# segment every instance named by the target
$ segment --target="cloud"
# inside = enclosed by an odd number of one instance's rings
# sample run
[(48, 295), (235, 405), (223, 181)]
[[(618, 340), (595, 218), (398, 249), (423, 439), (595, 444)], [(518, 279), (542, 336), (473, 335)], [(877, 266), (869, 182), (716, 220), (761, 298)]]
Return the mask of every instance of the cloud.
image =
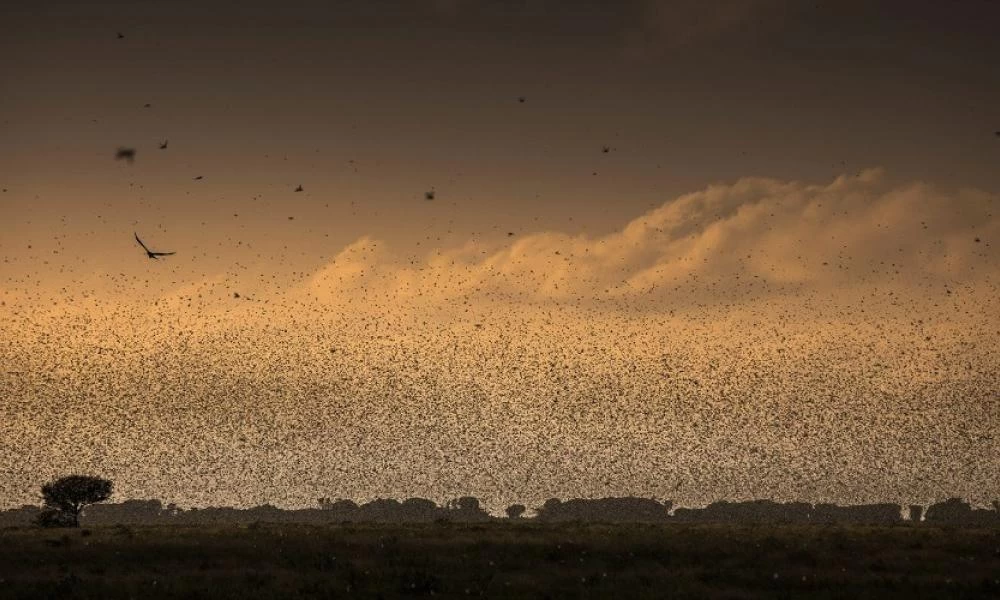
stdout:
[(407, 262), (391, 254), (387, 244), (365, 237), (349, 246), (310, 279), (303, 292), (319, 301), (416, 308), (461, 303), (503, 302), (539, 305), (620, 306), (650, 311), (709, 305), (740, 305), (764, 300), (842, 296), (850, 300), (872, 292), (907, 294), (908, 304), (938, 301), (937, 295), (964, 285), (971, 289), (996, 285), (999, 273), (995, 245), (1000, 233), (996, 196), (974, 191), (942, 192), (919, 182), (896, 187), (886, 184), (880, 171), (872, 170), (821, 185), (756, 178), (718, 185), (668, 201), (607, 235), (594, 237), (546, 230), (494, 245), (475, 242), (435, 249), (418, 261)]
[[(833, 310), (844, 314), (861, 307), (869, 314), (904, 314), (952, 309), (952, 318), (985, 314), (1000, 280), (998, 195), (980, 191), (939, 189), (919, 182), (892, 183), (877, 169), (819, 184), (756, 177), (718, 184), (667, 201), (605, 235), (572, 234), (554, 229), (498, 239), (474, 237), (415, 256), (395, 252), (390, 242), (365, 235), (340, 250), (334, 258), (294, 284), (273, 284), (249, 274), (227, 273), (183, 282), (151, 302), (148, 295), (95, 296), (85, 302), (52, 304), (52, 315), (63, 314), (75, 306), (79, 314), (93, 314), (92, 303), (103, 304), (107, 311), (147, 311), (159, 321), (168, 318), (224, 326), (234, 318), (270, 322), (288, 313), (299, 319), (321, 318), (323, 313), (417, 320), (432, 318), (466, 322), (490, 312), (516, 319), (552, 310), (613, 315), (632, 317), (657, 314), (716, 320), (736, 309), (806, 317)], [(30, 309), (41, 320), (46, 309), (7, 290), (5, 311)]]

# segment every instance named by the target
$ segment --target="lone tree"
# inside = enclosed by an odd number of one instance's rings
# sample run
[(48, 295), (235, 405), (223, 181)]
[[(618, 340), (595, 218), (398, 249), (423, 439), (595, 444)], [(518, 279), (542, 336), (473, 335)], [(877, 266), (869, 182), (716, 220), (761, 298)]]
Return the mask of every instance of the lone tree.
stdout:
[(57, 525), (79, 527), (79, 516), (83, 509), (88, 505), (106, 500), (111, 496), (113, 488), (111, 481), (102, 478), (82, 475), (72, 475), (58, 479), (43, 486), (42, 491), (45, 509), (42, 513), (48, 515), (46, 519), (40, 519), (40, 523), (48, 522), (49, 526)]
[(507, 507), (505, 511), (509, 519), (519, 519), (526, 510), (525, 506), (521, 504), (515, 504)]

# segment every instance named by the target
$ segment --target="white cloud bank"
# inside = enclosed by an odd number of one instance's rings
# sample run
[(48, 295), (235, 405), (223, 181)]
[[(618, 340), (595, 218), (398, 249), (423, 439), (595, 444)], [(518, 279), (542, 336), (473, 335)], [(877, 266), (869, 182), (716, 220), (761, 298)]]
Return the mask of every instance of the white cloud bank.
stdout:
[(882, 294), (912, 306), (935, 303), (950, 292), (994, 292), (1000, 271), (996, 248), (1000, 226), (997, 196), (975, 191), (944, 192), (921, 183), (888, 186), (879, 171), (873, 170), (820, 185), (753, 178), (716, 186), (669, 201), (607, 235), (594, 237), (546, 231), (511, 239), (507, 244), (491, 246), (474, 242), (434, 250), (419, 261), (408, 262), (393, 254), (387, 243), (364, 236), (340, 252), (333, 261), (317, 272), (301, 292), (320, 302), (418, 308), (445, 304), (487, 302), (615, 307), (646, 312), (714, 306), (736, 306), (780, 298), (854, 300), (865, 295)]

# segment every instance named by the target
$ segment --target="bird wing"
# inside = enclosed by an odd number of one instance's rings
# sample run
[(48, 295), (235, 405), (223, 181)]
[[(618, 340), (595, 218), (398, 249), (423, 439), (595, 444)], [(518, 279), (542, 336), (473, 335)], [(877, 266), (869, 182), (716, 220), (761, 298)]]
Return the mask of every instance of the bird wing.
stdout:
[(141, 240), (138, 236), (136, 232), (135, 234), (135, 239), (146, 252), (150, 252), (149, 250)]
[(176, 253), (174, 252), (152, 252), (151, 254), (155, 255), (156, 256), (166, 256), (173, 255)]

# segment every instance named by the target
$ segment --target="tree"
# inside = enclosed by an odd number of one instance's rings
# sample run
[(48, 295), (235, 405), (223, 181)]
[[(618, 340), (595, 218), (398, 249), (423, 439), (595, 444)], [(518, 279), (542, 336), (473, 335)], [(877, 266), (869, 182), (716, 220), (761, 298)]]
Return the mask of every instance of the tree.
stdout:
[(526, 509), (525, 505), (519, 504), (515, 504), (507, 507), (505, 511), (509, 519), (519, 519)]
[(453, 510), (474, 512), (480, 510), (480, 501), (475, 497), (469, 496), (465, 496), (460, 498), (450, 500), (447, 507)]
[(113, 486), (111, 481), (97, 477), (78, 475), (72, 475), (58, 479), (43, 486), (42, 491), (46, 512), (50, 513), (49, 523), (65, 526), (79, 527), (79, 515), (87, 505), (107, 500), (112, 494)]

